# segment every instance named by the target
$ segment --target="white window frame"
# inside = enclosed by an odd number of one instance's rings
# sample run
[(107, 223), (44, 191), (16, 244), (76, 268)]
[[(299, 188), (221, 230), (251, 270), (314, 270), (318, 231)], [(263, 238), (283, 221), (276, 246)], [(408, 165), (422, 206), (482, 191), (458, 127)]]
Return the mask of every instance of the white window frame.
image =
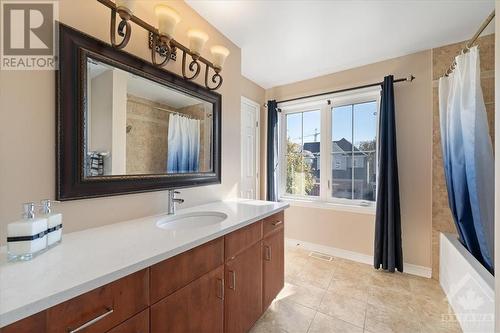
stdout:
[[(320, 111), (321, 132), (323, 128), (323, 110), (325, 101), (319, 100), (321, 101), (315, 101), (300, 103), (301, 104), (295, 103), (287, 106), (285, 110), (282, 106), (278, 107), (282, 110), (279, 116), (279, 147), (278, 151), (279, 155), (279, 194), (280, 198), (285, 199), (311, 200), (318, 201), (321, 199), (321, 192), (319, 196), (307, 196), (288, 194), (285, 189), (286, 185), (286, 155), (285, 157), (287, 135), (286, 120), (285, 122), (286, 115), (311, 111)], [(321, 175), (320, 173), (320, 191), (321, 189)], [(322, 142), (322, 135), (320, 132), (320, 139)]]
[[(286, 103), (281, 103), (277, 106), (281, 109), (279, 116), (279, 196), (281, 200), (286, 201), (293, 205), (302, 206), (323, 208), (374, 214), (376, 201), (371, 203), (371, 201), (336, 198), (331, 196), (332, 173), (331, 170), (332, 157), (331, 153), (332, 149), (332, 109), (339, 106), (363, 103), (372, 101), (376, 101), (377, 105), (377, 118), (376, 130), (377, 134), (376, 157), (378, 161), (378, 141), (379, 139), (378, 118), (380, 114), (380, 87), (370, 87), (346, 92), (333, 94), (314, 98), (308, 98)], [(285, 154), (286, 146), (286, 115), (290, 114), (311, 111), (320, 110), (321, 118), (320, 147), (320, 196), (305, 196), (288, 194), (285, 190), (286, 184), (286, 158)], [(329, 152), (324, 155), (323, 152)]]

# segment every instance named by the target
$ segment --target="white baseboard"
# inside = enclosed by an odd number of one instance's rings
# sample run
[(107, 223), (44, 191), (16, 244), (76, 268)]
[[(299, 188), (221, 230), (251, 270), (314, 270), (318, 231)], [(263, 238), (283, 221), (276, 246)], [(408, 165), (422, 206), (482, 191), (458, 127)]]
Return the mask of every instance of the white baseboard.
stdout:
[[(350, 260), (370, 265), (373, 265), (373, 256), (356, 252), (338, 248), (331, 247), (327, 246), (303, 241), (294, 239), (286, 238), (286, 246), (297, 246), (309, 251), (313, 251), (330, 255), (332, 256)], [(404, 271), (409, 274), (427, 278), (431, 278), (432, 274), (432, 269), (428, 267), (422, 266), (406, 263), (404, 263)]]

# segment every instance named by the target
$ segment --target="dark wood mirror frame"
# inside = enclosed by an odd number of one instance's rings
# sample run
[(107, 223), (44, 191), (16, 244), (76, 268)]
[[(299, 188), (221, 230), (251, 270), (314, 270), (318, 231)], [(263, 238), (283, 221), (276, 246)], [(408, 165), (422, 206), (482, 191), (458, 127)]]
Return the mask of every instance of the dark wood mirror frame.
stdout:
[[(69, 200), (182, 188), (221, 183), (221, 95), (195, 83), (186, 80), (180, 76), (157, 67), (139, 57), (114, 48), (108, 44), (58, 22), (59, 30), (59, 69), (56, 73), (57, 94), (56, 137), (56, 196), (57, 200)], [(86, 63), (89, 56), (97, 60), (111, 64), (116, 67), (157, 82), (167, 87), (213, 104), (212, 172), (175, 174), (124, 175), (89, 177), (84, 177), (85, 145), (86, 95)]]

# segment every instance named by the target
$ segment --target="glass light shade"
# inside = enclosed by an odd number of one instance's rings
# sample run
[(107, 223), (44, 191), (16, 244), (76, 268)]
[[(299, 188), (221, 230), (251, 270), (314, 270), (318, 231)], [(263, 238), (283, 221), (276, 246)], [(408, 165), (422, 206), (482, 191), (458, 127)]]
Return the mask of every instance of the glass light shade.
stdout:
[(130, 12), (132, 13), (134, 11), (135, 7), (135, 0), (115, 0), (115, 2), (117, 9), (120, 8), (124, 8)]
[(228, 49), (223, 46), (217, 45), (211, 47), (211, 51), (213, 58), (213, 65), (218, 68), (222, 68), (227, 57), (230, 53)]
[(206, 33), (200, 30), (194, 29), (190, 29), (189, 31), (188, 29), (189, 47), (190, 51), (197, 54), (200, 54), (203, 47), (209, 37)]
[(160, 34), (165, 35), (172, 38), (175, 30), (176, 25), (180, 22), (181, 19), (179, 14), (173, 9), (168, 6), (162, 4), (158, 4), (160, 5), (155, 6), (155, 13), (158, 18), (159, 22), (158, 29)]

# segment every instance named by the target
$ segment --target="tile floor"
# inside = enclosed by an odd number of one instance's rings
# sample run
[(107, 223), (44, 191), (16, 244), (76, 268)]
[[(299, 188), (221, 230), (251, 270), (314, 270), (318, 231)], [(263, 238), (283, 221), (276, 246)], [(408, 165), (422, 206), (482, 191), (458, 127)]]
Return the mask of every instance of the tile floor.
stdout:
[(293, 247), (287, 247), (285, 257), (285, 268), (286, 272), (285, 287), (270, 307), (253, 327), (251, 333), (387, 333), (448, 333), (461, 332), (458, 323), (442, 320), (450, 317), (451, 309), (439, 284), (434, 280), (422, 278), (406, 274), (391, 274), (374, 270), (371, 266), (337, 258), (330, 262), (308, 256), (309, 252)]

